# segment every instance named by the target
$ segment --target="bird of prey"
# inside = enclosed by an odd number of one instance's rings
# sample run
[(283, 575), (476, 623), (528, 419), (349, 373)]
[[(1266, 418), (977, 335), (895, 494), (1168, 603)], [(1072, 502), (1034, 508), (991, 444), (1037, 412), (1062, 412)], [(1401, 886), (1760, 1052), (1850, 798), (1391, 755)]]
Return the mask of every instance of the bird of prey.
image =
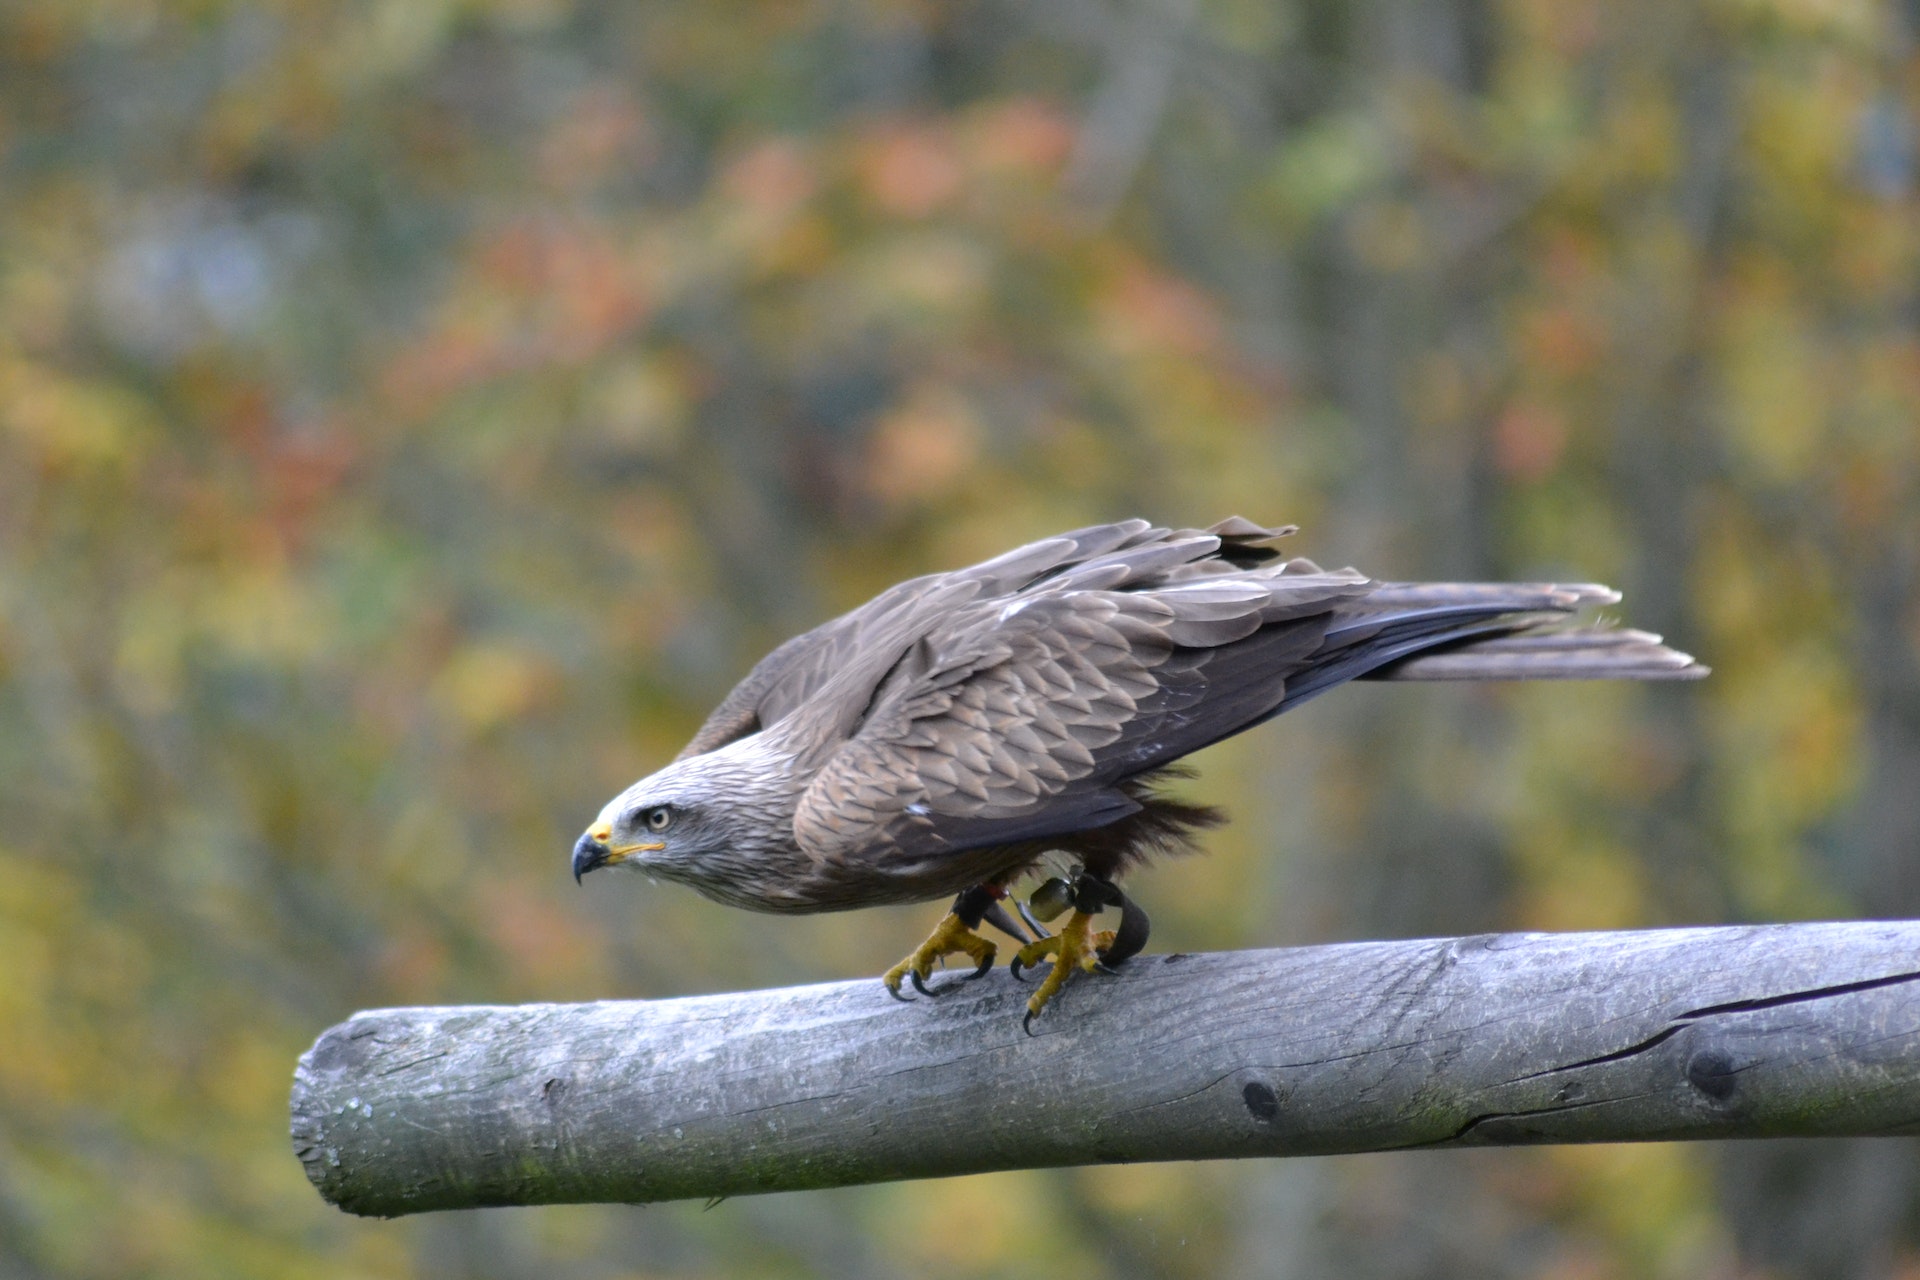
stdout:
[[(1052, 964), (1028, 1003), (1028, 1026), (1071, 974), (1125, 961), (1146, 942), (1147, 918), (1115, 883), (1127, 869), (1154, 855), (1182, 852), (1223, 815), (1161, 789), (1182, 758), (1354, 679), (1693, 678), (1707, 670), (1646, 632), (1567, 620), (1580, 607), (1615, 603), (1619, 594), (1598, 585), (1387, 582), (1281, 555), (1271, 544), (1293, 531), (1232, 517), (1204, 530), (1161, 528), (1136, 519), (1051, 536), (969, 568), (913, 579), (773, 650), (724, 700), (674, 761), (611, 799), (572, 850), (573, 875), (616, 864), (684, 884), (721, 903), (785, 914), (958, 897), (931, 936), (883, 977), (896, 998), (905, 979), (926, 994), (933, 964), (963, 953), (985, 974), (997, 948), (976, 930), (988, 922), (1020, 941), (1013, 972)], [(1002, 906), (1012, 884), (1057, 854), (1073, 871), (1044, 882), (1020, 908), (1033, 937)], [(1118, 929), (1095, 932), (1093, 917), (1118, 907)], [(1056, 935), (1039, 924), (1070, 912)]]

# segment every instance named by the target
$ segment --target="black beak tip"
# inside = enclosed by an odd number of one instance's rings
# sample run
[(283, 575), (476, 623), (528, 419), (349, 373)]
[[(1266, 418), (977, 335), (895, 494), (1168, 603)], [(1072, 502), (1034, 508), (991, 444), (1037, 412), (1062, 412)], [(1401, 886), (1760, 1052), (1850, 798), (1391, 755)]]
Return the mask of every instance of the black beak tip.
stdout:
[(581, 882), (583, 875), (605, 864), (610, 854), (608, 847), (590, 835), (582, 835), (574, 846), (571, 863), (572, 872), (577, 884)]

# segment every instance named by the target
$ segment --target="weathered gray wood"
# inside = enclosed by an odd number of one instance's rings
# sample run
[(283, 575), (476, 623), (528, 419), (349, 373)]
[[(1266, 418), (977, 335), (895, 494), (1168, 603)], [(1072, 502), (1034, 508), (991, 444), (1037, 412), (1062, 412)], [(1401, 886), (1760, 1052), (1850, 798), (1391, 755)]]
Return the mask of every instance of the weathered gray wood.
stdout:
[(1073, 982), (1027, 1037), (1020, 1027), (1025, 988), (1001, 970), (936, 1002), (894, 1003), (875, 980), (664, 1001), (366, 1011), (327, 1031), (301, 1060), (293, 1084), (293, 1140), (310, 1177), (327, 1200), (351, 1212), (381, 1216), (477, 1205), (666, 1200), (1091, 1162), (1314, 1154), (1460, 1145), (1768, 1136), (1893, 1134), (1920, 1131), (1920, 922), (1863, 922), (1383, 942), (1225, 954), (1140, 956), (1119, 975)]

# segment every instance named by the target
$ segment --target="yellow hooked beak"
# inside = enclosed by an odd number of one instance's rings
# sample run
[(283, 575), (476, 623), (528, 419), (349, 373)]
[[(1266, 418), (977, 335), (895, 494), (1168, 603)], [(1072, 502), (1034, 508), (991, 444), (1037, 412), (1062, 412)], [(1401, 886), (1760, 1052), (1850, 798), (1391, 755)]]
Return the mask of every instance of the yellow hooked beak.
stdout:
[(665, 842), (644, 842), (613, 846), (607, 843), (612, 834), (611, 824), (603, 822), (596, 824), (585, 833), (573, 848), (572, 869), (577, 883), (589, 871), (605, 866), (617, 865), (638, 853), (658, 851), (665, 849)]

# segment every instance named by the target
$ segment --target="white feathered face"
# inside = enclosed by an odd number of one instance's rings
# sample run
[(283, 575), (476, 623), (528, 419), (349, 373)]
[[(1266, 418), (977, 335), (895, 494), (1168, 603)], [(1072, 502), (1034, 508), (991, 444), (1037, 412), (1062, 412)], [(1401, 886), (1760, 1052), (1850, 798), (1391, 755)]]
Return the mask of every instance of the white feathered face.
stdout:
[(777, 771), (766, 769), (764, 754), (750, 740), (679, 761), (633, 784), (608, 803), (573, 848), (572, 867), (576, 880), (602, 866), (624, 866), (705, 889), (710, 881), (738, 872), (740, 862), (764, 850), (769, 836), (791, 832), (792, 792)]
[(610, 819), (605, 812), (575, 845), (573, 867), (576, 878), (601, 866), (619, 866), (666, 852), (668, 845), (668, 835), (677, 815), (671, 805), (660, 804), (622, 808)]
[(575, 843), (572, 865), (576, 880), (589, 871), (605, 866), (628, 866), (668, 875), (675, 863), (682, 863), (703, 843), (706, 802), (690, 798), (687, 771), (682, 766), (672, 766), (632, 785), (605, 805), (593, 825)]

